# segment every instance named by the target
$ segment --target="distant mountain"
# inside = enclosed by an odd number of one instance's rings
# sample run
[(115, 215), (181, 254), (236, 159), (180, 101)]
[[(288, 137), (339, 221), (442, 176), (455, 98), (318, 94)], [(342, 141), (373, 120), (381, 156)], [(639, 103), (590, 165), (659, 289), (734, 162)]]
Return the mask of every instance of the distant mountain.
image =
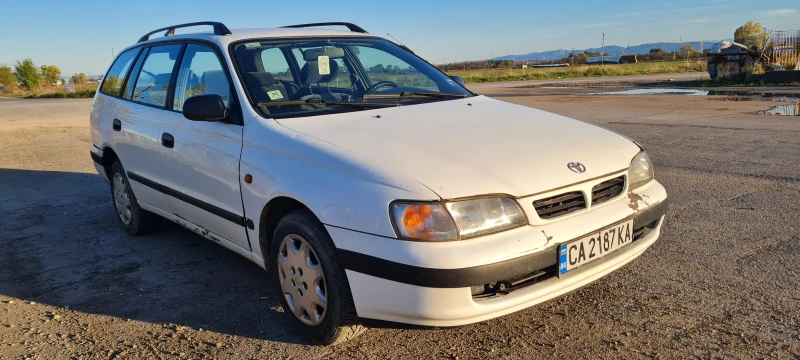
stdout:
[[(701, 50), (701, 41), (694, 41), (692, 42), (685, 42), (682, 44), (678, 42), (672, 43), (668, 43), (662, 42), (637, 45), (628, 48), (615, 45), (610, 45), (605, 47), (606, 54), (613, 56), (625, 54), (647, 54), (652, 48), (662, 48), (665, 52), (670, 52), (679, 50), (681, 46), (692, 45), (697, 52)], [(572, 51), (571, 49), (555, 50), (518, 55), (510, 55), (494, 58), (491, 60), (539, 61), (542, 60), (557, 60), (568, 56)], [(575, 53), (581, 53), (585, 51), (596, 53), (600, 53), (601, 47), (586, 49), (575, 49)], [(719, 42), (719, 40), (703, 41), (703, 42), (703, 48), (706, 49)]]

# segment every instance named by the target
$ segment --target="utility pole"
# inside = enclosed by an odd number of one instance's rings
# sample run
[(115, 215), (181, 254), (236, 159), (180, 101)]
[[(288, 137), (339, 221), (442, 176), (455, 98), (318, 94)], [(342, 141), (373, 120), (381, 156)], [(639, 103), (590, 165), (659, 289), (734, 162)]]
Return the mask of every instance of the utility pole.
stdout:
[(604, 66), (604, 43), (605, 35), (606, 34), (602, 33), (602, 38), (601, 55), (600, 53), (601, 59), (601, 66)]
[(572, 65), (574, 65), (574, 59), (576, 55), (575, 54), (574, 47), (572, 47), (572, 55), (570, 59), (571, 66)]

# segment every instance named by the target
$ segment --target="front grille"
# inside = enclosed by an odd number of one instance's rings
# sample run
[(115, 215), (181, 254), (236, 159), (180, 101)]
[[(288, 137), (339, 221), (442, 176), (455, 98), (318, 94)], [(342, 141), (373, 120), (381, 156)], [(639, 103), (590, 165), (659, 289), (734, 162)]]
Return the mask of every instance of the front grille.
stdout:
[(600, 204), (615, 198), (623, 192), (625, 181), (625, 176), (621, 176), (604, 182), (597, 185), (592, 188), (592, 205)]
[(586, 208), (586, 202), (582, 192), (572, 192), (537, 200), (532, 203), (540, 219), (549, 219), (565, 215), (577, 211), (582, 210)]

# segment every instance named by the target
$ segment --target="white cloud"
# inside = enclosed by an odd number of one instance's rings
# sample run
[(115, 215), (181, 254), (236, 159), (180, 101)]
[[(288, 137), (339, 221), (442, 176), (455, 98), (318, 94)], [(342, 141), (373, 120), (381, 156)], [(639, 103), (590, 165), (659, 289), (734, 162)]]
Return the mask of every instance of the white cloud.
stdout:
[(766, 17), (785, 16), (797, 14), (797, 10), (795, 9), (774, 9), (776, 10), (772, 10), (762, 11), (758, 12), (758, 15), (762, 17)]

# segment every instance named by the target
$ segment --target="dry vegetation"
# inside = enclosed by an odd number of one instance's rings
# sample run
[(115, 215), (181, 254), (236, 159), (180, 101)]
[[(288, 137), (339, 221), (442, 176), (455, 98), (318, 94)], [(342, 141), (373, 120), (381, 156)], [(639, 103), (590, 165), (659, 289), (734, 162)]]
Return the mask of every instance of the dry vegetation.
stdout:
[(85, 84), (75, 84), (75, 92), (66, 92), (63, 85), (41, 86), (30, 90), (26, 90), (18, 87), (13, 89), (6, 88), (4, 93), (0, 93), (0, 96), (23, 98), (90, 98), (94, 97), (99, 84), (95, 83), (87, 83)]
[(621, 76), (659, 74), (695, 72), (703, 72), (708, 70), (705, 61), (686, 62), (682, 61), (672, 61), (670, 62), (653, 62), (633, 64), (611, 64), (602, 66), (596, 65), (588, 65), (552, 68), (506, 69), (460, 70), (450, 70), (448, 74), (462, 77), (468, 83), (498, 82), (507, 81), (540, 80), (611, 76)]

